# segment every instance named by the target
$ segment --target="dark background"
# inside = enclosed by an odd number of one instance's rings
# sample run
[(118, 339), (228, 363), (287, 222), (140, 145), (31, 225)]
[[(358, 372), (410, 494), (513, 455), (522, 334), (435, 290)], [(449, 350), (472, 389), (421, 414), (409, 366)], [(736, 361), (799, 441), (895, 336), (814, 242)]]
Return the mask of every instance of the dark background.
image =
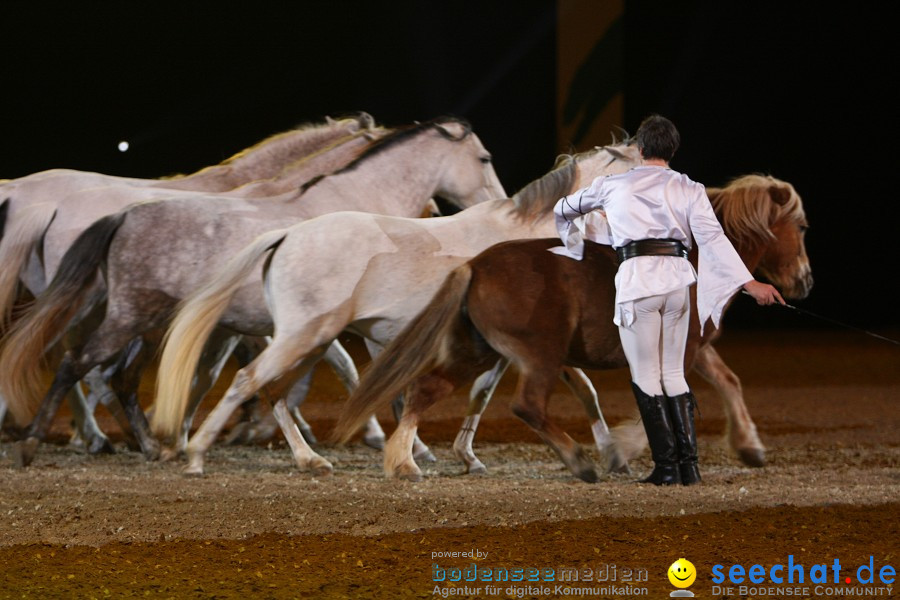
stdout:
[[(556, 139), (556, 3), (551, 0), (322, 2), (223, 2), (87, 3), (5, 2), (0, 10), (5, 29), (0, 41), (0, 177), (11, 178), (58, 166), (141, 177), (186, 173), (220, 161), (270, 135), (303, 123), (363, 110), (390, 127), (447, 114), (466, 117), (495, 158), (496, 170), (509, 193), (547, 172), (560, 152)], [(894, 239), (900, 214), (892, 184), (897, 109), (894, 19), (890, 14), (847, 4), (830, 11), (809, 3), (624, 2), (624, 128), (632, 133), (644, 115), (655, 111), (670, 117), (682, 131), (683, 145), (672, 165), (709, 186), (723, 185), (732, 177), (757, 171), (792, 182), (804, 200), (811, 227), (807, 240), (816, 282), (811, 296), (797, 305), (836, 320), (884, 333), (900, 325), (894, 292), (898, 253)], [(763, 309), (740, 297), (726, 319), (731, 327), (832, 327), (821, 321), (778, 308)], [(131, 151), (121, 154), (115, 146), (122, 139), (130, 141)]]

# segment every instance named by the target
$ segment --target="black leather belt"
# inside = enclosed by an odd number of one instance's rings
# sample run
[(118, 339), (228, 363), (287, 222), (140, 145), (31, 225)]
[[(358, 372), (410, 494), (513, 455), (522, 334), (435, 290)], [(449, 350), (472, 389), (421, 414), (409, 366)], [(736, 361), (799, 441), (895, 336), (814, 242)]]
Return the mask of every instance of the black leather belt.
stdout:
[(688, 250), (680, 241), (672, 239), (644, 239), (630, 242), (624, 246), (615, 248), (620, 262), (638, 256), (652, 255), (679, 256), (688, 259)]

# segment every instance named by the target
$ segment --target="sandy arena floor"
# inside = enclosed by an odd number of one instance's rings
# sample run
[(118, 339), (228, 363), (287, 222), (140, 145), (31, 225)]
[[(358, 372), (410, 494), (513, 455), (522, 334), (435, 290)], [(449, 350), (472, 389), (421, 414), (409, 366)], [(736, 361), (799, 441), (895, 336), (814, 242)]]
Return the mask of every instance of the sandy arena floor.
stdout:
[[(742, 466), (720, 440), (725, 421), (718, 400), (704, 381), (691, 377), (703, 414), (698, 423), (703, 485), (678, 489), (638, 486), (632, 482), (651, 467), (648, 454), (633, 463), (634, 476), (615, 475), (592, 486), (574, 479), (545, 445), (507, 410), (515, 376), (509, 372), (482, 422), (475, 449), (490, 471), (484, 476), (466, 476), (449, 448), (465, 408), (462, 396), (435, 407), (420, 432), (439, 460), (423, 466), (427, 478), (418, 484), (384, 479), (379, 452), (357, 443), (344, 447), (322, 445), (319, 451), (335, 465), (335, 475), (318, 479), (297, 470), (283, 441), (241, 447), (217, 445), (208, 456), (206, 477), (185, 478), (178, 463), (150, 463), (125, 447), (117, 427), (104, 411), (101, 422), (118, 445), (115, 455), (87, 456), (66, 445), (69, 417), (60, 415), (51, 442), (40, 446), (36, 460), (27, 470), (13, 470), (9, 439), (0, 444), (0, 598), (162, 597), (169, 598), (403, 598), (447, 595), (464, 585), (479, 591), (465, 597), (623, 597), (623, 591), (665, 598), (673, 588), (666, 577), (668, 566), (682, 555), (695, 565), (699, 574), (691, 589), (699, 598), (765, 597), (753, 592), (715, 590), (711, 578), (713, 565), (787, 564), (789, 555), (807, 567), (839, 559), (849, 577), (872, 556), (875, 567), (900, 564), (897, 539), (900, 485), (900, 349), (852, 332), (729, 332), (716, 347), (743, 381), (746, 400), (768, 450), (769, 465), (760, 470)], [(604, 583), (536, 583), (434, 582), (434, 578), (474, 564), (483, 569), (588, 567), (608, 577)], [(322, 369), (303, 413), (324, 439), (345, 396), (332, 374)], [(610, 424), (634, 418), (626, 371), (591, 372)], [(553, 412), (577, 440), (590, 447), (590, 435), (581, 408), (559, 388)], [(481, 558), (437, 556), (441, 553), (476, 551)], [(899, 585), (888, 594), (886, 585), (879, 596), (900, 597)], [(389, 432), (393, 420), (385, 413), (381, 422)], [(824, 597), (810, 584), (807, 597)], [(644, 569), (646, 581), (635, 580)]]

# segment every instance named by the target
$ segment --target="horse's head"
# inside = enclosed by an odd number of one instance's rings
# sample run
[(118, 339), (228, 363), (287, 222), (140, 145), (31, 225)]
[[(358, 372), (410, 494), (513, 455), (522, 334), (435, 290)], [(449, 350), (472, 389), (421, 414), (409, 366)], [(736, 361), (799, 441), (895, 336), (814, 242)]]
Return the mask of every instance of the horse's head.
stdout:
[(748, 175), (736, 179), (723, 189), (711, 189), (707, 191), (726, 232), (752, 271), (759, 273), (777, 287), (786, 298), (803, 299), (808, 295), (813, 284), (811, 269), (805, 246), (805, 235), (808, 225), (800, 197), (791, 184), (770, 176)]
[(576, 155), (575, 159), (576, 171), (576, 178), (572, 189), (566, 193), (571, 193), (577, 190), (590, 185), (597, 177), (602, 176), (623, 173), (636, 166), (641, 164), (641, 157), (637, 146), (626, 141), (608, 146), (596, 147), (592, 150)]
[(462, 209), (488, 200), (506, 198), (506, 193), (493, 167), (491, 154), (487, 151), (480, 140), (472, 131), (470, 126), (463, 121), (455, 120), (435, 121), (434, 126), (439, 134), (454, 144), (444, 160), (445, 166), (439, 186), (435, 192), (436, 196)]

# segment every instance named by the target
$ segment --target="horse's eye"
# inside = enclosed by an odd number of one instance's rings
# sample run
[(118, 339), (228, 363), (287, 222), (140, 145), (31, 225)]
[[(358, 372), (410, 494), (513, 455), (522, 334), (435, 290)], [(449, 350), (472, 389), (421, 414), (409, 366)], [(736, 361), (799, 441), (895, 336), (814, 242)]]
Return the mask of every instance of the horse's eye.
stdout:
[(479, 158), (479, 159), (482, 164), (490, 164), (491, 162), (491, 156), (483, 156)]
[(799, 225), (799, 230), (800, 228), (801, 233), (805, 233), (808, 231), (809, 227), (808, 225)]

